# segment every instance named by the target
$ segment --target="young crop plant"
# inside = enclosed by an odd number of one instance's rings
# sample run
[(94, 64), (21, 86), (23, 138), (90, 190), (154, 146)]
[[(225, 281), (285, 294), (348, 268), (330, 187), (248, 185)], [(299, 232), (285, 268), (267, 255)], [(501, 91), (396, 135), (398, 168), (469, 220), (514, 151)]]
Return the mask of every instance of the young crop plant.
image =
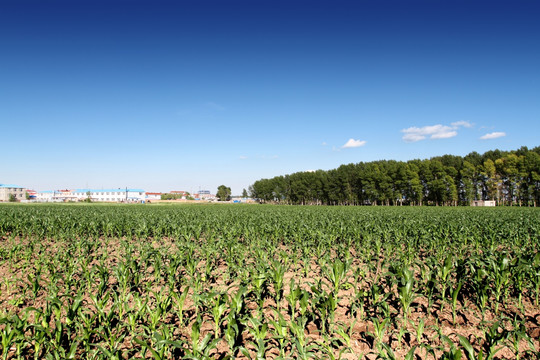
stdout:
[[(263, 323), (256, 318), (249, 318), (248, 322), (250, 326), (248, 328), (249, 333), (252, 335), (253, 339), (250, 343), (254, 348), (256, 352), (255, 359), (260, 360), (266, 359), (265, 355), (267, 350), (267, 345), (268, 341), (267, 337), (268, 329), (268, 323)], [(243, 354), (248, 358), (252, 358), (249, 352), (245, 347), (241, 347), (240, 349)]]
[(507, 256), (503, 254), (499, 259), (490, 259), (491, 266), (491, 270), (490, 274), (492, 279), (495, 299), (495, 313), (498, 313), (501, 297), (507, 290), (510, 278), (510, 260)]
[(349, 259), (342, 261), (338, 258), (333, 260), (333, 263), (329, 266), (322, 268), (324, 276), (331, 286), (331, 290), (333, 294), (337, 297), (339, 291), (344, 288), (351, 285), (347, 280), (347, 273), (349, 272), (351, 264), (351, 260)]
[(283, 296), (284, 286), (284, 277), (286, 269), (285, 265), (278, 261), (273, 261), (269, 270), (274, 289), (274, 299), (276, 303), (277, 308), (280, 309), (281, 305), (281, 301)]
[(403, 266), (398, 268), (396, 273), (398, 282), (398, 295), (400, 303), (402, 307), (404, 318), (404, 323), (406, 323), (410, 315), (410, 308), (413, 302), (417, 298), (414, 289), (415, 282), (414, 275), (414, 271)]
[[(201, 326), (203, 321), (199, 316), (192, 325), (190, 340), (187, 345), (189, 346), (185, 350), (185, 354), (184, 358), (189, 359), (195, 359), (208, 360), (212, 358), (211, 353), (215, 348), (220, 339), (213, 337), (212, 333), (207, 333), (203, 338), (201, 332)], [(175, 342), (170, 343), (176, 347), (180, 349), (184, 349), (183, 343)]]
[(214, 326), (214, 333), (216, 339), (220, 336), (221, 328), (221, 324), (228, 305), (227, 300), (228, 299), (227, 294), (223, 293), (217, 293), (210, 297), (210, 302), (211, 312), (213, 320)]
[(274, 309), (274, 314), (275, 320), (270, 318), (269, 322), (272, 327), (271, 331), (273, 334), (272, 338), (278, 343), (279, 351), (279, 357), (283, 359), (285, 358), (285, 353), (290, 337), (288, 324), (284, 317), (281, 313)]
[(390, 319), (388, 318), (381, 320), (377, 318), (372, 318), (373, 332), (367, 331), (367, 334), (374, 339), (374, 344), (381, 353), (382, 349), (383, 340), (389, 325)]
[(331, 292), (329, 293), (323, 288), (321, 279), (316, 284), (311, 286), (311, 292), (313, 295), (312, 303), (314, 304), (314, 314), (318, 317), (314, 320), (317, 320), (322, 333), (327, 334), (333, 324), (335, 316), (335, 312), (338, 306), (335, 294)]

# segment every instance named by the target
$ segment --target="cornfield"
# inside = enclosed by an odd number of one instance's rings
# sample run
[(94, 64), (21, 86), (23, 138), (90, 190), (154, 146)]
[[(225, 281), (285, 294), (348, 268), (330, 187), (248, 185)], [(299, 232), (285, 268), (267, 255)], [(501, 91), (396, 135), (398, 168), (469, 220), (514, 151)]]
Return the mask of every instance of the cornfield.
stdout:
[(539, 359), (540, 315), (540, 210), (533, 208), (351, 207), (307, 207), (252, 205), (7, 205), (0, 205), (0, 357), (10, 359), (320, 359)]

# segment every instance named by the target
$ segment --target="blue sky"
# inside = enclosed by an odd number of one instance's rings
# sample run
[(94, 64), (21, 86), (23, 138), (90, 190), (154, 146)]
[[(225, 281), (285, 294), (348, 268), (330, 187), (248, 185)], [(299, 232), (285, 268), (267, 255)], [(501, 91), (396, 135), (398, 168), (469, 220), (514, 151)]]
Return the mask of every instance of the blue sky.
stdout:
[(38, 189), (136, 187), (151, 191), (216, 189), (221, 183), (231, 187), (235, 195), (260, 178), (307, 170), (335, 168), (346, 163), (384, 159), (406, 160), (447, 154), (464, 155), (472, 151), (540, 146), (540, 4), (536, 1), (263, 1), (45, 1), (5, 0), (0, 3), (0, 148), (1, 156), (0, 181)]

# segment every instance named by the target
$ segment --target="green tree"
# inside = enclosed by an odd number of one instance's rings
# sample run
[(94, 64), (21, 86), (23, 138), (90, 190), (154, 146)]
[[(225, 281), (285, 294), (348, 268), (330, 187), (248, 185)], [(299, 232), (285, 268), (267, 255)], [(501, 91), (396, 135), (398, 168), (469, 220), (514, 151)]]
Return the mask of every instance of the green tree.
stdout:
[(499, 183), (495, 165), (494, 161), (489, 159), (484, 162), (482, 174), (484, 178), (484, 189), (485, 197), (490, 200), (497, 200), (498, 203), (500, 195), (499, 189)]
[(9, 202), (17, 202), (17, 199), (15, 195), (10, 193), (9, 196)]
[(217, 192), (216, 196), (218, 197), (219, 201), (226, 201), (230, 200), (231, 192), (231, 188), (224, 185), (220, 185), (217, 190)]
[(249, 197), (248, 196), (248, 193), (246, 189), (244, 188), (242, 193), (242, 197), (245, 198)]

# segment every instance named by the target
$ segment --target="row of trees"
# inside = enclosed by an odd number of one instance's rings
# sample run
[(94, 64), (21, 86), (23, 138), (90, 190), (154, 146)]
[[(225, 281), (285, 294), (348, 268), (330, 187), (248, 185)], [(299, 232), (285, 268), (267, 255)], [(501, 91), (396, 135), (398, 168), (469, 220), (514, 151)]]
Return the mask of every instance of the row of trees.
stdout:
[(336, 169), (326, 171), (300, 172), (256, 181), (250, 188), (251, 196), (262, 202), (270, 202), (292, 204), (362, 205), (468, 205), (474, 200), (496, 200), (499, 205), (537, 206), (540, 201), (540, 146), (529, 150), (526, 146), (514, 151), (505, 151), (495, 150), (480, 154), (474, 151), (464, 157), (448, 155), (422, 160), (399, 161), (385, 160), (343, 165)]
[(161, 194), (161, 200), (176, 200), (184, 198), (188, 200), (194, 200), (194, 199), (189, 192), (184, 192), (186, 193), (165, 193)]

